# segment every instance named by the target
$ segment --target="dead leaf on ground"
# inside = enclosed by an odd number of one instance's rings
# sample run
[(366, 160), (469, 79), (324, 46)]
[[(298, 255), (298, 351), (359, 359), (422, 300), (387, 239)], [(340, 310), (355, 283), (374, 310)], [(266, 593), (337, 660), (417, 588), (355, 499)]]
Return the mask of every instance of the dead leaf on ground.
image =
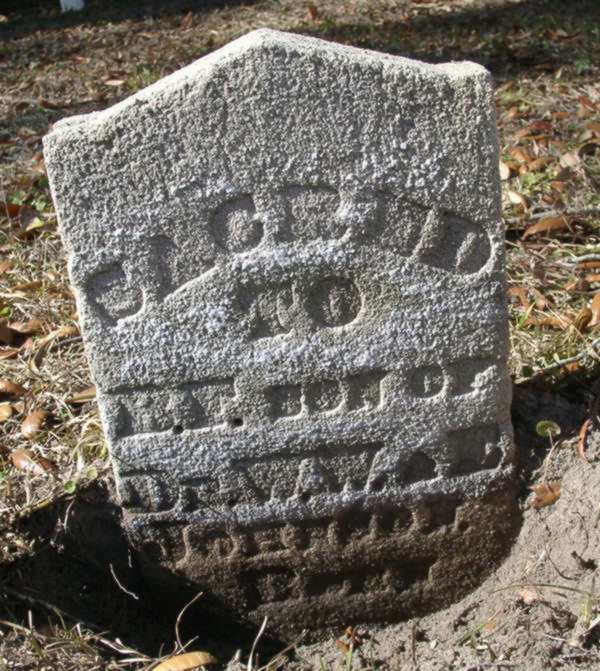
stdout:
[(499, 166), (500, 180), (505, 181), (509, 179), (511, 174), (511, 170), (508, 164), (501, 160), (499, 162)]
[(541, 317), (529, 316), (524, 325), (531, 326), (547, 327), (559, 330), (564, 330), (571, 324), (571, 320), (569, 318), (556, 315), (545, 315)]
[(0, 274), (3, 274), (9, 270), (10, 270), (12, 264), (11, 263), (10, 259), (5, 259), (1, 261), (0, 262)]
[(561, 493), (561, 486), (559, 481), (550, 481), (535, 485), (530, 488), (534, 493), (534, 497), (531, 504), (534, 509), (538, 509), (544, 507), (554, 504), (560, 497)]
[(0, 347), (0, 360), (6, 360), (11, 359), (16, 357), (20, 351), (20, 348), (10, 347)]
[(519, 206), (526, 208), (527, 204), (525, 197), (521, 194), (517, 192), (512, 190), (508, 190), (507, 194), (511, 204)]
[(335, 644), (338, 649), (344, 656), (348, 654), (350, 650), (350, 646), (346, 643), (340, 639), (336, 639)]
[(508, 293), (510, 297), (516, 297), (519, 301), (524, 309), (527, 310), (531, 307), (531, 302), (528, 297), (527, 291), (524, 287), (520, 286), (513, 286), (508, 288)]
[(569, 227), (569, 222), (567, 218), (562, 216), (557, 217), (547, 217), (542, 219), (536, 223), (529, 226), (523, 234), (522, 239), (526, 239), (533, 235), (541, 233), (547, 233), (553, 231), (561, 230)]
[(0, 423), (7, 421), (11, 417), (13, 413), (13, 409), (11, 403), (0, 403)]
[(193, 12), (189, 10), (183, 17), (180, 23), (179, 28), (183, 30), (189, 29), (191, 27), (193, 20)]
[(0, 379), (0, 394), (7, 395), (15, 397), (19, 397), (26, 394), (26, 390), (23, 386), (8, 379)]
[(542, 170), (549, 165), (552, 161), (552, 159), (545, 157), (541, 157), (536, 159), (535, 159), (528, 164), (527, 167), (530, 172), (536, 172)]
[(40, 288), (42, 287), (42, 281), (38, 280), (28, 282), (20, 283), (12, 286), (11, 289), (13, 291), (21, 291), (25, 292)]
[(154, 671), (190, 671), (199, 667), (218, 663), (218, 660), (208, 652), (198, 651), (196, 652), (190, 652), (174, 656), (162, 662), (155, 667)]
[(585, 128), (591, 132), (593, 134), (600, 137), (600, 122), (593, 121), (586, 124), (585, 123)]
[(531, 605), (539, 600), (539, 595), (535, 589), (526, 587), (519, 594), (521, 601), (526, 605)]
[(40, 431), (46, 419), (48, 413), (43, 410), (35, 410), (25, 417), (21, 426), (21, 432), (22, 436), (30, 440), (35, 439)]
[(592, 422), (591, 418), (587, 418), (583, 423), (580, 429), (578, 438), (577, 447), (577, 452), (580, 458), (583, 462), (588, 463), (588, 460), (585, 454), (585, 445), (588, 431), (590, 427)]
[(17, 449), (11, 452), (10, 459), (14, 466), (21, 471), (28, 472), (34, 475), (40, 475), (53, 472), (56, 468), (56, 465), (51, 461), (43, 457), (35, 456), (28, 450)]
[(561, 156), (560, 161), (560, 166), (567, 168), (573, 168), (579, 166), (581, 162), (579, 155), (575, 152), (567, 152)]
[(319, 11), (315, 3), (310, 2), (307, 6), (308, 16), (309, 14), (310, 19), (314, 21), (315, 19), (316, 21), (319, 16)]
[(548, 307), (548, 301), (544, 295), (535, 287), (530, 287), (529, 289), (532, 294), (534, 298), (535, 304), (538, 309), (542, 310)]
[(521, 147), (515, 147), (509, 151), (510, 156), (517, 161), (527, 164), (533, 160), (533, 158), (529, 152), (525, 149)]
[(600, 292), (597, 292), (593, 298), (590, 305), (590, 309), (592, 317), (589, 323), (589, 327), (596, 326), (600, 321)]
[(564, 290), (570, 293), (577, 292), (588, 292), (590, 288), (589, 281), (587, 277), (583, 278), (578, 278), (570, 282), (563, 286)]
[(11, 345), (13, 341), (14, 337), (14, 333), (12, 329), (4, 322), (0, 322), (0, 344), (7, 345)]
[(105, 86), (115, 87), (119, 87), (125, 84), (125, 80), (119, 79), (108, 79), (104, 81)]
[(600, 138), (592, 138), (580, 146), (577, 151), (578, 158), (582, 158), (588, 155), (595, 154), (600, 147)]
[(82, 404), (95, 399), (96, 397), (96, 389), (95, 385), (92, 385), (80, 391), (73, 394), (67, 401), (68, 403), (73, 404)]
[(31, 319), (26, 322), (9, 322), (8, 327), (13, 330), (23, 335), (35, 335), (40, 333), (43, 331), (43, 327), (41, 321), (35, 319)]
[(592, 311), (585, 305), (574, 318), (573, 323), (574, 328), (581, 332), (585, 330), (590, 323), (592, 319)]

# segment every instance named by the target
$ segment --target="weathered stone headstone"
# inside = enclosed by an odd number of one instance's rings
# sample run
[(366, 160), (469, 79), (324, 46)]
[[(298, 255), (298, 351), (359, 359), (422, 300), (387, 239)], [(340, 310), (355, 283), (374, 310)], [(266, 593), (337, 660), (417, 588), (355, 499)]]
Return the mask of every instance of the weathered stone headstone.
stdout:
[(511, 424), (497, 145), (490, 78), (484, 68), (468, 63), (435, 66), (262, 29), (244, 37), (103, 112), (64, 120), (45, 138), (45, 155), (103, 418), (129, 532), (150, 559), (195, 581), (236, 611), (289, 628), (403, 617), (442, 605), (472, 586), (502, 553), (515, 525), (514, 497), (510, 486), (513, 456)]

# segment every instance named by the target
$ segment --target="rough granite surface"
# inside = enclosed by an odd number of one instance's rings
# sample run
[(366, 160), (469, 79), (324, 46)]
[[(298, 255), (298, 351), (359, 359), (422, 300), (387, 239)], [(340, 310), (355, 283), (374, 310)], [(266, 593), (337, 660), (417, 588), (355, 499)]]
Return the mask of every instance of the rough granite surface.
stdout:
[(267, 614), (275, 628), (319, 627), (342, 622), (397, 619), (444, 605), (474, 585), (503, 553), (517, 522), (511, 487), (514, 453), (509, 412), (511, 396), (507, 364), (507, 322), (496, 128), (490, 74), (474, 63), (431, 65), (270, 30), (257, 30), (104, 111), (60, 121), (45, 139), (45, 156), (92, 370), (128, 530), (149, 561), (183, 575), (207, 590), (227, 609), (260, 621)]

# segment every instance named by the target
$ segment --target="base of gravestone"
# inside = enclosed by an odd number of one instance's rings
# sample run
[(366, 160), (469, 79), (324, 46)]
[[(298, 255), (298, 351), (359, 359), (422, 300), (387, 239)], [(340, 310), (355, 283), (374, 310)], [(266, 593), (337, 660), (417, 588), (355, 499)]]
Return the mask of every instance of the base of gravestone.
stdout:
[[(226, 537), (221, 533), (203, 533), (204, 544), (195, 546), (195, 552), (189, 553), (189, 539), (181, 544), (181, 529), (140, 527), (125, 518), (132, 544), (138, 550), (142, 569), (148, 581), (152, 582), (160, 599), (172, 597), (184, 584), (190, 594), (203, 592), (203, 607), (230, 624), (256, 628), (267, 618), (267, 634), (282, 640), (294, 640), (306, 629), (305, 641), (316, 640), (325, 632), (349, 625), (398, 622), (450, 606), (477, 587), (507, 554), (520, 529), (521, 519), (516, 488), (507, 483), (479, 499), (463, 501), (438, 499), (409, 509), (411, 524), (396, 536), (392, 533), (383, 544), (378, 544), (377, 531), (372, 522), (362, 537), (355, 532), (361, 515), (353, 513), (328, 523), (327, 543), (316, 550), (313, 544), (308, 551), (279, 545), (287, 536), (278, 529), (275, 535), (267, 536), (261, 531), (261, 564), (253, 566), (247, 531), (232, 528)], [(399, 510), (393, 521), (397, 526), (404, 513)], [(271, 555), (265, 565), (265, 550), (271, 546)], [(354, 529), (354, 537), (342, 537), (350, 529)]]

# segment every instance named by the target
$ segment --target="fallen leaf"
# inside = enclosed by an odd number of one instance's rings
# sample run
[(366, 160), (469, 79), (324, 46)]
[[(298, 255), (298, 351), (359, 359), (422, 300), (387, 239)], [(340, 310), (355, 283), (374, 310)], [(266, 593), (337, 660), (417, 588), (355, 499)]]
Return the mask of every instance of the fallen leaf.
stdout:
[(32, 290), (37, 289), (42, 287), (42, 281), (36, 280), (32, 281), (18, 284), (12, 286), (10, 290), (17, 291), (22, 291), (26, 292)]
[(577, 263), (576, 269), (579, 270), (589, 268), (599, 268), (600, 266), (600, 259), (598, 260), (592, 260), (580, 262)]
[(13, 409), (11, 403), (0, 403), (0, 423), (7, 421), (11, 417), (13, 413)]
[(9, 217), (17, 217), (21, 208), (21, 205), (14, 203), (10, 202), (6, 202), (5, 204), (5, 208), (6, 212)]
[(548, 307), (548, 301), (540, 291), (534, 287), (530, 287), (529, 290), (533, 294), (536, 307), (541, 310), (542, 310)]
[(122, 86), (125, 82), (125, 80), (119, 79), (109, 79), (104, 81), (104, 85), (112, 87), (117, 87)]
[(35, 410), (26, 416), (21, 425), (21, 432), (22, 436), (30, 440), (32, 440), (36, 438), (47, 416), (47, 412), (43, 410)]
[(0, 274), (3, 274), (9, 270), (10, 270), (12, 264), (11, 263), (10, 259), (5, 259), (1, 261), (0, 262)]
[(567, 152), (561, 156), (560, 161), (560, 166), (567, 168), (571, 168), (579, 166), (581, 162), (581, 160), (577, 153), (573, 152)]
[(188, 29), (191, 27), (193, 19), (193, 13), (194, 12), (190, 11), (186, 14), (185, 14), (180, 23), (179, 28), (183, 30)]
[(560, 230), (568, 227), (569, 223), (566, 217), (547, 217), (528, 227), (523, 234), (522, 238), (526, 239), (533, 235), (540, 233), (547, 233), (553, 231)]
[(550, 482), (545, 482), (531, 487), (530, 489), (535, 493), (531, 505), (534, 509), (538, 509), (544, 507), (554, 504), (560, 497), (561, 493), (561, 487), (560, 482), (554, 481)]
[(531, 605), (539, 600), (539, 596), (537, 592), (532, 588), (524, 588), (519, 594), (521, 601), (526, 605)]
[(92, 385), (80, 391), (73, 394), (67, 401), (68, 403), (73, 404), (81, 404), (96, 399), (96, 390), (95, 385)]
[(316, 20), (319, 16), (319, 11), (317, 7), (314, 3), (310, 2), (309, 4), (308, 2), (307, 8), (308, 14), (311, 20)]
[(530, 172), (536, 172), (544, 169), (548, 164), (552, 162), (552, 159), (545, 157), (541, 157), (536, 159), (535, 159), (528, 164), (527, 167)]
[(571, 324), (570, 320), (564, 317), (550, 315), (546, 315), (542, 317), (536, 317), (530, 316), (525, 323), (526, 325), (533, 326), (546, 327), (563, 330)]
[(593, 121), (595, 122), (590, 122), (585, 125), (585, 128), (590, 131), (596, 136), (600, 136), (600, 122), (597, 122)]
[(510, 150), (509, 153), (512, 158), (523, 163), (528, 163), (532, 161), (533, 157), (523, 147), (517, 147)]
[(588, 463), (588, 460), (585, 454), (585, 446), (587, 434), (592, 422), (592, 418), (587, 418), (583, 423), (580, 429), (578, 439), (577, 448), (577, 452), (579, 456), (583, 462)]
[(507, 193), (510, 203), (514, 205), (519, 205), (526, 208), (526, 201), (525, 197), (521, 194), (517, 192), (509, 189)]
[(219, 663), (214, 656), (207, 652), (198, 651), (186, 653), (174, 656), (162, 662), (154, 668), (154, 671), (189, 671), (198, 667)]
[(26, 389), (22, 386), (10, 380), (6, 379), (0, 379), (0, 394), (9, 395), (9, 396), (18, 397), (22, 396), (26, 394)]
[(574, 328), (580, 332), (584, 331), (590, 323), (592, 319), (592, 311), (587, 306), (582, 308), (573, 320), (573, 324)]
[(592, 317), (589, 323), (589, 327), (596, 326), (600, 321), (600, 292), (597, 292), (593, 298), (590, 305), (590, 309)]
[(596, 109), (594, 103), (586, 96), (583, 95), (578, 98), (578, 102), (584, 107), (588, 109), (593, 111)]
[(577, 155), (579, 158), (596, 153), (600, 147), (600, 138), (593, 138), (580, 146), (577, 151)]
[(570, 293), (577, 292), (586, 292), (590, 290), (589, 283), (588, 277), (584, 278), (579, 278), (568, 283), (563, 287), (565, 291)]
[(33, 335), (41, 333), (43, 329), (42, 323), (38, 320), (33, 319), (26, 322), (9, 322), (8, 327), (17, 332), (23, 335)]
[(527, 295), (527, 291), (524, 287), (518, 286), (509, 287), (508, 292), (509, 296), (518, 298), (520, 302), (522, 307), (526, 310), (530, 309), (531, 303)]
[(590, 283), (595, 283), (600, 282), (600, 274), (590, 274), (585, 276), (584, 280), (589, 284)]
[(3, 360), (15, 358), (18, 354), (21, 348), (9, 347), (2, 347), (0, 350), (0, 360)]
[(56, 469), (56, 465), (51, 461), (43, 457), (35, 456), (28, 450), (17, 449), (11, 452), (10, 459), (14, 466), (21, 471), (32, 473), (34, 475), (40, 475), (54, 471)]
[(338, 649), (344, 656), (348, 654), (350, 651), (350, 646), (346, 643), (340, 639), (336, 639), (335, 644)]
[(511, 170), (510, 168), (504, 161), (500, 160), (499, 163), (500, 180), (505, 181), (509, 179), (511, 174)]
[(13, 341), (14, 337), (14, 332), (10, 328), (4, 321), (0, 321), (0, 344), (11, 345)]

